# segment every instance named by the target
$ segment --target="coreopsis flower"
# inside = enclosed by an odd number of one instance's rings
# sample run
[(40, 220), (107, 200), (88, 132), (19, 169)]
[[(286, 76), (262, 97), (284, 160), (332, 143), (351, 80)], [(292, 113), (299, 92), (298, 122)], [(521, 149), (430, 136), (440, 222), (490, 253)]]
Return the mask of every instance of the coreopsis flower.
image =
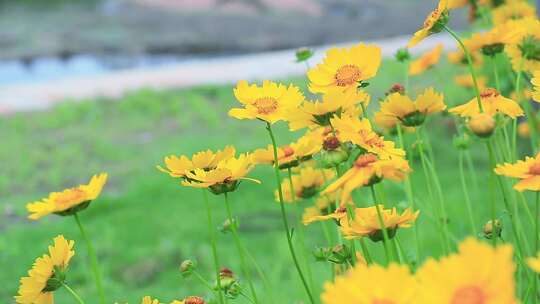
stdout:
[(83, 184), (73, 188), (66, 189), (61, 192), (51, 192), (48, 197), (38, 201), (26, 204), (26, 208), (30, 214), (27, 218), (34, 220), (40, 219), (40, 218), (50, 214), (64, 215), (72, 215), (87, 208), (93, 200), (95, 200), (100, 194), (107, 180), (108, 175), (105, 173), (101, 173), (101, 174), (93, 176), (88, 184)]
[[(460, 86), (469, 89), (473, 89), (474, 87), (474, 82), (472, 76), (469, 73), (456, 76), (454, 78), (455, 83)], [(487, 84), (487, 78), (483, 76), (478, 76), (477, 79), (477, 83), (480, 90), (484, 90), (486, 88)]]
[(459, 245), (459, 252), (443, 258), (438, 261), (430, 259), (419, 269), (416, 275), (420, 285), (419, 296), (415, 303), (423, 304), (484, 303), (519, 303), (515, 297), (515, 287), (514, 276), (515, 266), (513, 262), (512, 247), (506, 244), (501, 244), (494, 248), (473, 238), (468, 238)]
[(299, 88), (293, 85), (285, 86), (287, 85), (279, 84), (269, 81), (264, 81), (261, 87), (255, 84), (249, 85), (248, 82), (243, 80), (238, 82), (234, 90), (234, 94), (236, 98), (243, 106), (242, 108), (234, 108), (229, 111), (228, 115), (238, 119), (258, 119), (271, 124), (281, 120), (286, 120), (287, 115), (292, 111), (296, 111), (297, 107), (303, 102), (304, 97)]
[(185, 178), (187, 173), (199, 169), (207, 170), (214, 169), (218, 163), (226, 159), (232, 158), (236, 153), (236, 149), (232, 146), (226, 146), (223, 150), (219, 150), (215, 153), (210, 150), (202, 151), (194, 154), (190, 159), (183, 155), (179, 156), (173, 155), (167, 156), (164, 160), (166, 168), (157, 165), (158, 170), (168, 174), (172, 177), (181, 178)]
[(423, 54), (417, 59), (411, 62), (409, 69), (409, 74), (413, 76), (421, 74), (438, 63), (442, 54), (443, 46), (442, 44), (438, 44), (435, 48)]
[(146, 296), (142, 298), (141, 303), (142, 304), (161, 304), (159, 300), (155, 299), (153, 299), (149, 296)]
[(359, 262), (356, 266), (342, 276), (338, 276), (333, 283), (325, 283), (323, 292), (321, 298), (323, 304), (415, 304), (415, 296), (418, 289), (418, 285), (414, 277), (410, 272), (407, 266), (392, 263), (386, 268), (377, 264), (367, 265)]
[(248, 180), (253, 182), (260, 183), (259, 181), (246, 176), (254, 166), (249, 155), (245, 154), (240, 154), (239, 158), (233, 157), (224, 160), (218, 163), (215, 168), (208, 170), (198, 168), (190, 172), (186, 173), (186, 179), (182, 181), (182, 185), (197, 188), (207, 188), (215, 194), (219, 194), (234, 191), (238, 186), (241, 180)]
[(342, 116), (344, 117), (331, 118), (331, 122), (337, 132), (338, 139), (342, 142), (350, 142), (357, 145), (366, 151), (377, 155), (382, 159), (400, 158), (405, 156), (405, 150), (395, 147), (395, 142), (383, 140), (384, 138), (373, 131), (370, 121), (364, 118), (360, 119), (357, 117)]
[[(297, 174), (292, 175), (292, 181), (294, 193), (292, 193), (289, 179), (284, 179), (281, 186), (283, 193), (283, 198), (285, 202), (292, 202), (313, 197), (313, 196), (319, 192), (321, 186), (325, 184), (327, 180), (333, 179), (336, 171), (327, 169), (316, 169), (312, 167), (306, 167), (305, 168), (301, 168)], [(276, 189), (275, 194), (276, 201), (279, 201), (278, 192)]]
[(494, 25), (500, 25), (505, 23), (511, 20), (517, 20), (525, 18), (536, 18), (536, 11), (534, 7), (525, 1), (509, 1), (504, 4), (499, 6), (492, 10), (492, 17)]
[(532, 99), (538, 102), (540, 102), (540, 70), (538, 70), (534, 72), (534, 77), (531, 82), (534, 87), (534, 91), (532, 94)]
[(526, 260), (527, 264), (531, 269), (537, 273), (540, 273), (540, 252), (538, 252), (536, 256), (527, 258)]
[(367, 107), (370, 101), (370, 96), (364, 90), (343, 90), (339, 88), (332, 88), (324, 94), (321, 102), (306, 101), (294, 112), (289, 116), (289, 127), (292, 131), (307, 127), (311, 129), (321, 126), (329, 126), (330, 120), (334, 116), (340, 116), (345, 113), (349, 115), (355, 115), (357, 116), (362, 114), (362, 110), (356, 106), (362, 104), (364, 108)]
[[(355, 208), (353, 218), (344, 217), (340, 219), (341, 231), (346, 239), (352, 239), (364, 237), (368, 237), (374, 241), (381, 241), (383, 237), (376, 206), (372, 206), (365, 208)], [(384, 209), (384, 205), (378, 205), (383, 220), (384, 226), (387, 230), (389, 238), (393, 238), (396, 233), (398, 228), (406, 228), (411, 226), (416, 220), (419, 214), (419, 211), (414, 212), (409, 208), (400, 214), (398, 212), (396, 208), (388, 209)]]
[[(297, 141), (285, 146), (278, 147), (278, 163), (280, 168), (284, 169), (298, 166), (302, 162), (311, 159), (313, 155), (321, 150), (321, 144), (309, 136), (303, 136)], [(274, 150), (272, 145), (268, 145), (266, 149), (256, 149), (252, 154), (251, 158), (254, 164), (274, 164)]]
[(480, 51), (487, 56), (494, 56), (504, 50), (506, 45), (515, 44), (522, 34), (521, 33), (522, 29), (519, 27), (513, 27), (508, 22), (497, 26), (486, 32), (474, 33), (468, 41), (469, 51), (472, 52)]
[(340, 201), (348, 201), (351, 197), (351, 192), (357, 188), (374, 184), (384, 179), (389, 179), (395, 181), (403, 181), (411, 170), (407, 161), (401, 158), (383, 159), (378, 158), (375, 154), (368, 153), (359, 156), (351, 168), (335, 181), (326, 188), (321, 194), (324, 195), (335, 192), (341, 189), (341, 197)]
[[(490, 88), (485, 88), (480, 94), (483, 112), (493, 116), (494, 115), (499, 113), (504, 114), (512, 118), (525, 115), (518, 103), (511, 99), (502, 96), (496, 89)], [(470, 117), (480, 113), (478, 102), (475, 96), (468, 102), (462, 105), (451, 108), (448, 112), (464, 117)]]
[(302, 218), (302, 222), (304, 225), (308, 225), (314, 222), (324, 221), (331, 220), (335, 220), (339, 222), (342, 218), (347, 218), (347, 211), (346, 207), (340, 207), (331, 212), (322, 208), (318, 207), (310, 207), (305, 210)]
[(524, 19), (508, 21), (508, 27), (519, 29), (520, 36), (515, 44), (508, 45), (505, 49), (505, 51), (510, 58), (514, 71), (521, 71), (532, 72), (536, 70), (540, 70), (540, 21), (536, 18), (524, 18)]
[(359, 44), (348, 48), (333, 48), (327, 51), (323, 62), (308, 71), (307, 76), (309, 80), (309, 89), (314, 93), (324, 93), (333, 88), (338, 88), (343, 90), (356, 89), (365, 81), (375, 76), (381, 63), (381, 50), (378, 46), (372, 45)]
[(519, 182), (514, 185), (514, 189), (521, 192), (526, 190), (535, 191), (540, 191), (540, 152), (534, 157), (526, 157), (525, 160), (518, 160), (515, 164), (505, 163), (497, 166), (494, 170), (496, 174), (514, 178), (519, 179)]
[(417, 31), (409, 41), (408, 46), (410, 48), (416, 45), (421, 41), (430, 35), (436, 33), (440, 32), (442, 29), (442, 25), (445, 25), (448, 21), (449, 14), (448, 13), (448, 0), (440, 0), (437, 8), (430, 13), (426, 18), (421, 29)]
[(54, 244), (48, 247), (48, 253), (36, 259), (31, 270), (28, 271), (28, 276), (21, 278), (18, 294), (15, 298), (16, 303), (21, 304), (54, 304), (54, 292), (61, 287), (65, 279), (65, 272), (74, 253), (73, 247), (75, 241), (68, 241), (61, 235), (54, 238)]
[(382, 103), (379, 111), (375, 113), (375, 120), (378, 125), (385, 126), (391, 126), (400, 123), (405, 126), (410, 127), (415, 127), (423, 124), (427, 116), (428, 115), (440, 112), (447, 108), (444, 102), (444, 96), (430, 87), (425, 90), (413, 101), (406, 95), (395, 93), (388, 95)]

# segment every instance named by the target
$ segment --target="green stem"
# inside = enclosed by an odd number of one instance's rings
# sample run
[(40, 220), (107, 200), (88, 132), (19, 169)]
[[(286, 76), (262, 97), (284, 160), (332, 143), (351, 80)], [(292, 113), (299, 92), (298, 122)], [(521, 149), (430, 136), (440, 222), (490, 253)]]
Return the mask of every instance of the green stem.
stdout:
[[(533, 114), (533, 110), (528, 100), (523, 102), (523, 107), (525, 111), (526, 116), (530, 131), (530, 140), (532, 152), (534, 153), (536, 152), (537, 144), (536, 140), (537, 138), (537, 125), (536, 118)], [(525, 61), (521, 58), (520, 62), (516, 77), (515, 89), (518, 103), (522, 100), (521, 81), (522, 75), (523, 73), (522, 68)]]
[(287, 239), (287, 241), (290, 253), (305, 290), (308, 296), (311, 303), (314, 304), (315, 302), (309, 287), (302, 271), (298, 262), (292, 242), (291, 232), (290, 231), (284, 204), (283, 196), (283, 192), (281, 187), (278, 157), (277, 152), (277, 146), (276, 141), (269, 122), (266, 127), (272, 142), (274, 158), (274, 169), (275, 175), (278, 191), (278, 195), (280, 203), (281, 216)]
[(213, 291), (213, 288), (209, 282), (204, 278), (203, 278), (201, 274), (194, 270), (193, 273), (202, 284), (211, 291)]
[(497, 91), (501, 92), (499, 91), (501, 90), (499, 77), (498, 70), (497, 62), (496, 57), (498, 55), (494, 54), (496, 55), (490, 56), (492, 63), (493, 70), (495, 81)]
[(387, 261), (387, 263), (389, 263), (394, 260), (390, 252), (389, 248), (389, 244), (390, 244), (388, 232), (385, 225), (379, 205), (377, 201), (377, 197), (373, 185), (370, 186), (373, 202), (377, 212), (378, 221), (383, 235), (383, 245)]
[(64, 282), (60, 281), (60, 283), (75, 299), (79, 304), (84, 304), (84, 302), (80, 296), (70, 287)]
[[(490, 140), (486, 141), (486, 148), (487, 146), (491, 167), (489, 173), (490, 177), (489, 178), (489, 189), (491, 205), (492, 231), (495, 232), (496, 214), (496, 202), (494, 196), (494, 182), (495, 174), (493, 171), (496, 165), (496, 161), (494, 156), (492, 144)], [(493, 233), (491, 238), (493, 247), (495, 247), (497, 243), (497, 237), (495, 233)]]
[(83, 227), (79, 218), (78, 213), (74, 213), (74, 217), (78, 227), (85, 242), (87, 246), (87, 250), (91, 266), (93, 272), (97, 290), (99, 295), (100, 303), (105, 304), (106, 303), (105, 299), (105, 295), (102, 284), (101, 278), (101, 274), (95, 252), (91, 242), (88, 236)]
[[(539, 239), (540, 227), (539, 223), (540, 221), (540, 192), (536, 190), (535, 209), (536, 216), (535, 221), (535, 254), (533, 255), (536, 255), (540, 249), (540, 237)], [(536, 298), (538, 295), (538, 276), (535, 274), (533, 278), (533, 298), (536, 302)]]
[(224, 196), (227, 214), (234, 240), (236, 245), (240, 260), (241, 266), (248, 283), (250, 290), (255, 302), (259, 303), (258, 302), (255, 289), (253, 285), (251, 274), (249, 270), (245, 261), (244, 247), (238, 234), (236, 223), (233, 219), (230, 204), (227, 193), (224, 193)]
[(219, 303), (222, 304), (228, 301), (224, 299), (223, 292), (221, 286), (220, 265), (219, 260), (219, 256), (217, 252), (215, 229), (212, 218), (211, 207), (209, 203), (207, 194), (206, 189), (202, 189), (203, 198), (207, 212), (207, 218), (208, 230), (212, 252), (214, 263), (216, 280), (218, 288), (217, 292), (218, 292)]
[(471, 230), (475, 236), (478, 234), (472, 208), (467, 185), (465, 177), (463, 160), (464, 156), (462, 151), (460, 151), (459, 154), (459, 163), (460, 177), (463, 191), (465, 199), (466, 206), (468, 213), (470, 223), (471, 227)]
[(444, 24), (443, 27), (458, 43), (462, 49), (467, 59), (467, 60), (469, 71), (473, 80), (474, 88), (480, 112), (483, 112), (483, 109), (481, 101), (480, 92), (477, 79), (476, 72), (475, 72), (473, 64), (471, 55), (469, 51), (459, 36), (453, 31), (448, 27)]

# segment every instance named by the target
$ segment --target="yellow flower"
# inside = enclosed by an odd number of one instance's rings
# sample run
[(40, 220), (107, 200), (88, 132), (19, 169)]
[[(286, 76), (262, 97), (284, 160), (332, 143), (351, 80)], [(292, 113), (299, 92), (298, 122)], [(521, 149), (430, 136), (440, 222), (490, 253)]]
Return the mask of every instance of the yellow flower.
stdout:
[(143, 297), (141, 304), (161, 304), (158, 299), (153, 299), (149, 296), (144, 296), (146, 297)]
[(418, 287), (416, 281), (407, 266), (392, 263), (386, 268), (377, 264), (367, 265), (358, 263), (355, 267), (343, 275), (336, 278), (334, 283), (325, 283), (323, 292), (321, 298), (323, 304), (415, 304), (415, 297)]
[(352, 167), (339, 178), (327, 187), (321, 194), (324, 195), (335, 192), (341, 188), (341, 197), (340, 201), (349, 201), (351, 197), (351, 193), (354, 189), (376, 183), (383, 179), (388, 179), (396, 181), (402, 181), (411, 170), (407, 161), (401, 158), (396, 158), (385, 160), (379, 159), (376, 155), (368, 153), (369, 154), (360, 155), (354, 163)]
[(439, 62), (440, 57), (442, 53), (443, 48), (443, 44), (439, 44), (433, 49), (425, 53), (417, 59), (411, 62), (409, 69), (409, 74), (415, 76), (413, 75), (418, 75), (422, 73), (432, 67)]
[(270, 81), (264, 81), (261, 87), (254, 84), (249, 85), (247, 81), (239, 81), (234, 91), (235, 98), (243, 105), (243, 108), (234, 108), (229, 111), (229, 116), (239, 119), (259, 119), (272, 124), (281, 120), (285, 120), (290, 111), (296, 111), (298, 106), (302, 103), (304, 97), (299, 88), (293, 85), (286, 86), (282, 84), (278, 84)]
[(107, 180), (108, 175), (105, 173), (101, 173), (101, 174), (93, 176), (88, 184), (84, 184), (73, 188), (66, 189), (61, 192), (51, 192), (48, 197), (38, 201), (26, 204), (26, 208), (30, 214), (27, 218), (35, 220), (52, 213), (60, 215), (71, 215), (87, 208), (92, 200), (96, 199), (100, 194)]
[(233, 146), (226, 146), (222, 151), (220, 150), (214, 153), (213, 151), (209, 150), (199, 152), (193, 155), (191, 159), (183, 155), (178, 157), (174, 155), (167, 156), (164, 160), (166, 169), (160, 166), (157, 166), (158, 170), (168, 174), (172, 177), (176, 177), (185, 178), (187, 173), (197, 169), (209, 170), (215, 168), (220, 161), (234, 157), (236, 151)]
[(331, 88), (323, 96), (322, 102), (305, 101), (299, 109), (291, 114), (289, 118), (289, 127), (291, 131), (298, 130), (298, 129), (308, 127), (312, 129), (318, 126), (328, 126), (330, 122), (330, 118), (334, 116), (340, 116), (346, 113), (349, 115), (361, 115), (362, 111), (356, 107), (360, 103), (364, 108), (368, 106), (371, 97), (365, 91), (359, 90), (348, 90), (344, 91), (338, 88)]
[(399, 148), (396, 148), (394, 142), (390, 141), (385, 141), (384, 138), (373, 131), (371, 124), (368, 119), (360, 119), (357, 117), (342, 116), (344, 117), (330, 119), (332, 124), (336, 130), (338, 139), (342, 142), (346, 142), (349, 141), (359, 146), (368, 152), (378, 155), (381, 159), (399, 158), (405, 156), (405, 151)]
[[(472, 77), (468, 72), (467, 74), (465, 74), (459, 75), (454, 78), (454, 80), (458, 85), (463, 87), (466, 88), (470, 88), (470, 89), (474, 88), (474, 83)], [(477, 83), (479, 87), (480, 90), (484, 90), (486, 88), (487, 84), (487, 78), (483, 76), (478, 76), (477, 79)]]
[[(353, 219), (349, 220), (346, 216), (340, 219), (341, 230), (346, 239), (352, 239), (364, 237), (368, 237), (374, 241), (379, 241), (383, 239), (383, 236), (377, 212), (377, 207), (372, 206), (365, 208), (355, 208)], [(390, 238), (394, 236), (398, 228), (409, 228), (419, 215), (419, 211), (413, 212), (411, 208), (406, 209), (401, 215), (397, 212), (396, 208), (388, 209), (384, 209), (384, 205), (378, 205), (383, 220), (384, 226), (387, 230)]]
[(356, 89), (362, 82), (375, 76), (381, 63), (381, 50), (378, 46), (372, 45), (359, 44), (350, 48), (333, 48), (327, 51), (324, 59), (322, 63), (311, 69), (306, 73), (310, 82), (309, 87), (313, 93), (324, 93), (334, 88), (338, 88), (343, 90)]
[(528, 265), (531, 269), (537, 273), (540, 273), (540, 252), (538, 252), (536, 256), (527, 258), (526, 261)]
[[(299, 170), (298, 174), (292, 175), (292, 181), (294, 192), (294, 198), (291, 190), (289, 178), (284, 179), (281, 186), (283, 193), (284, 202), (291, 202), (313, 197), (318, 192), (320, 188), (326, 181), (334, 178), (335, 174), (335, 170), (323, 169), (317, 169), (310, 167), (306, 167)], [(278, 194), (278, 190), (274, 192), (276, 201), (279, 201)]]
[(514, 276), (515, 266), (512, 260), (512, 247), (508, 245), (500, 245), (494, 248), (473, 238), (469, 238), (459, 245), (459, 253), (453, 254), (438, 261), (430, 259), (418, 270), (417, 275), (420, 286), (418, 304), (443, 304), (466, 303), (512, 304), (518, 302), (515, 296), (515, 289)]
[(427, 115), (440, 112), (446, 109), (443, 95), (435, 92), (433, 88), (427, 88), (422, 94), (418, 95), (414, 103), (408, 96), (398, 93), (394, 93), (387, 96), (384, 102), (382, 102), (379, 112), (375, 113), (375, 120), (377, 124), (387, 127), (396, 125), (398, 122), (408, 127), (414, 127), (423, 124)]
[(186, 174), (186, 178), (181, 185), (198, 188), (208, 188), (215, 194), (219, 194), (236, 190), (241, 180), (249, 180), (257, 183), (261, 183), (259, 181), (245, 176), (252, 170), (253, 166), (249, 155), (242, 154), (237, 158), (233, 157), (219, 162), (215, 168), (208, 170), (198, 168), (193, 171)]
[[(520, 106), (513, 100), (503, 96), (495, 89), (491, 88), (483, 89), (480, 94), (483, 112), (493, 116), (498, 113), (502, 113), (512, 118), (525, 115)], [(470, 117), (476, 114), (480, 113), (477, 100), (478, 99), (474, 98), (465, 104), (451, 108), (448, 112), (464, 117)]]
[(508, 2), (492, 10), (492, 14), (493, 24), (498, 25), (503, 24), (511, 20), (516, 20), (531, 17), (531, 18), (536, 17), (536, 11), (534, 7), (525, 1), (508, 1)]
[(448, 17), (448, 10), (447, 6), (448, 0), (440, 0), (437, 8), (428, 15), (425, 20), (421, 29), (417, 31), (408, 43), (408, 47), (410, 48), (416, 45), (421, 41), (431, 34), (439, 32), (442, 30), (440, 24), (446, 24)]
[(513, 164), (505, 163), (502, 165), (498, 165), (494, 170), (496, 174), (501, 175), (519, 179), (519, 183), (515, 184), (513, 188), (521, 192), (526, 190), (535, 191), (540, 191), (540, 153), (533, 158), (527, 156), (524, 160), (520, 160)]
[(540, 70), (540, 21), (536, 18), (524, 18), (524, 19), (508, 21), (508, 27), (512, 28), (519, 29), (520, 36), (515, 44), (508, 45), (505, 50), (510, 59), (512, 66), (515, 71), (521, 71), (532, 72), (536, 70)]
[(308, 225), (314, 222), (331, 220), (331, 219), (339, 221), (343, 218), (347, 218), (347, 212), (346, 207), (340, 207), (332, 212), (328, 211), (332, 208), (325, 209), (318, 207), (309, 207), (305, 209), (302, 220), (303, 225)]
[(21, 278), (18, 294), (15, 298), (17, 304), (50, 304), (54, 303), (54, 299), (53, 292), (62, 286), (62, 284), (65, 279), (65, 271), (67, 268), (70, 260), (74, 255), (73, 247), (75, 241), (68, 241), (61, 235), (54, 238), (54, 245), (48, 247), (49, 253), (37, 258), (34, 263), (31, 270), (28, 271), (28, 277)]
[[(301, 162), (311, 159), (312, 155), (320, 151), (321, 147), (321, 143), (317, 142), (312, 136), (303, 136), (298, 141), (286, 146), (278, 147), (278, 163), (280, 168), (284, 169), (297, 166)], [(266, 149), (258, 149), (252, 152), (252, 160), (254, 164), (274, 164), (274, 153), (272, 145), (268, 145)]]
[(540, 70), (538, 70), (534, 72), (534, 77), (531, 81), (534, 87), (534, 91), (532, 97), (534, 101), (540, 102)]
[(475, 33), (466, 41), (470, 52), (482, 51), (483, 54), (489, 56), (493, 56), (503, 51), (506, 45), (515, 44), (522, 34), (522, 29), (519, 27), (513, 27), (508, 22), (497, 26), (486, 32)]

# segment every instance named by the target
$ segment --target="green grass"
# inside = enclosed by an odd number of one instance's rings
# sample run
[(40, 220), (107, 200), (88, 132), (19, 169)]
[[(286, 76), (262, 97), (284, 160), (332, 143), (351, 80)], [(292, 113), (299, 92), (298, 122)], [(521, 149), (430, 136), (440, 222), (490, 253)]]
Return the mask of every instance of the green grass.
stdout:
[[(135, 92), (117, 100), (86, 100), (75, 103), (68, 102), (45, 112), (25, 113), (0, 118), (0, 250), (0, 302), (10, 303), (17, 290), (19, 277), (23, 276), (36, 257), (44, 253), (54, 236), (61, 234), (76, 241), (76, 255), (70, 266), (68, 281), (88, 303), (96, 303), (97, 299), (90, 271), (87, 264), (85, 247), (73, 219), (50, 216), (37, 222), (26, 221), (25, 203), (45, 197), (49, 192), (85, 182), (93, 174), (104, 171), (109, 173), (109, 181), (101, 197), (80, 215), (95, 244), (105, 277), (104, 281), (109, 302), (138, 303), (143, 295), (152, 294), (165, 302), (189, 295), (206, 295), (207, 291), (194, 278), (183, 279), (178, 272), (179, 263), (186, 258), (197, 260), (202, 274), (211, 278), (212, 266), (201, 191), (182, 187), (177, 182), (154, 168), (165, 156), (171, 154), (190, 154), (203, 149), (217, 149), (232, 143), (242, 152), (267, 145), (269, 141), (263, 123), (256, 121), (240, 121), (227, 117), (227, 110), (235, 104), (231, 86), (206, 86), (183, 90), (160, 91), (144, 90)], [(291, 262), (280, 220), (278, 206), (273, 200), (274, 181), (271, 168), (260, 166), (251, 175), (264, 181), (260, 186), (245, 182), (232, 196), (234, 212), (239, 218), (241, 236), (273, 284), (275, 303), (290, 303), (306, 299)], [(457, 151), (452, 145), (453, 130), (450, 118), (436, 119), (428, 125), (448, 208), (451, 230), (456, 240), (464, 238), (469, 232), (457, 168)], [(416, 171), (411, 175), (422, 212), (419, 222), (425, 256), (441, 254), (433, 217), (426, 205), (426, 190), (419, 162), (415, 158), (411, 165)], [(448, 80), (457, 70), (446, 65), (425, 76), (411, 79), (414, 90), (430, 84), (445, 92), (448, 104), (460, 103), (472, 97), (470, 93), (457, 88)], [(477, 143), (471, 148), (477, 164), (480, 189), (470, 189), (478, 223), (483, 223), (489, 219), (489, 203), (485, 194), (487, 187), (486, 157), (483, 145)], [(377, 107), (377, 100), (390, 85), (402, 80), (401, 66), (392, 62), (385, 62), (378, 76), (367, 89), (373, 94), (372, 105)], [(219, 234), (219, 248), (222, 265), (229, 267), (239, 274), (239, 265), (231, 234)], [(404, 206), (406, 202), (402, 185), (385, 182), (386, 198), (391, 205)], [(329, 279), (328, 267), (309, 257), (315, 279), (314, 290), (317, 298), (323, 282)], [(306, 230), (308, 247), (323, 246), (325, 242), (320, 225), (311, 225)], [(217, 223), (225, 219), (223, 197), (210, 195)], [(299, 135), (286, 132), (286, 125), (280, 125), (277, 132), (279, 144), (285, 144)], [(398, 235), (409, 253), (413, 249), (411, 229), (398, 231)], [(72, 303), (67, 291), (61, 290), (56, 293), (58, 303)], [(371, 203), (368, 193), (362, 190), (358, 194), (360, 206)], [(371, 249), (382, 259), (380, 244), (368, 242)], [(261, 298), (268, 299), (258, 279), (257, 286)], [(305, 88), (304, 79), (292, 80)], [(510, 238), (509, 229), (505, 229), (504, 238)], [(507, 215), (499, 214), (507, 225)]]

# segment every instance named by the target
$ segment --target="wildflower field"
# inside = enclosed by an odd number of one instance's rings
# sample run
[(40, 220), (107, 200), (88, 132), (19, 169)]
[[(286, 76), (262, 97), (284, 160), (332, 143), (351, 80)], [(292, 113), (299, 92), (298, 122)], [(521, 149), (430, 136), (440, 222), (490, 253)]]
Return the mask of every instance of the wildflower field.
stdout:
[[(340, 303), (387, 304), (420, 303), (481, 304), (539, 303), (540, 241), (540, 164), (537, 105), (540, 100), (540, 24), (534, 6), (525, 1), (441, 1), (394, 58), (382, 58), (379, 46), (360, 42), (349, 47), (328, 49), (321, 62), (314, 62), (311, 49), (300, 49), (290, 57), (306, 67), (306, 77), (255, 82), (240, 81), (233, 86), (212, 86), (173, 91), (137, 91), (117, 100), (88, 100), (66, 103), (44, 112), (22, 113), (0, 118), (2, 173), (0, 181), (4, 213), (0, 227), (0, 302), (24, 304), (79, 303), (220, 303)], [(457, 47), (446, 51), (441, 45), (417, 57), (408, 52), (435, 33), (452, 36)], [(469, 9), (471, 25), (469, 31), (457, 33), (448, 26), (454, 9)]]

